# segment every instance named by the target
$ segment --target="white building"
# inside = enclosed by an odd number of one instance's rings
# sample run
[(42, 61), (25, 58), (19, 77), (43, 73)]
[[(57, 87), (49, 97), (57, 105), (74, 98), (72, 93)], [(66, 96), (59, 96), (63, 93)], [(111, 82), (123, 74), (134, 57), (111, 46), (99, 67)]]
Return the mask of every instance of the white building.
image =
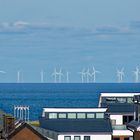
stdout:
[(40, 126), (48, 131), (47, 135), (52, 138), (56, 140), (112, 140), (112, 129), (111, 125), (110, 120), (105, 114), (105, 113), (107, 110), (107, 108), (44, 108), (43, 111), (42, 118), (40, 118)]
[(113, 133), (113, 140), (132, 140), (133, 138), (133, 133), (126, 128), (126, 124), (133, 120), (134, 118), (134, 108), (133, 99), (134, 95), (138, 95), (140, 93), (101, 93), (99, 101), (99, 107), (107, 107), (107, 114), (109, 114), (112, 125)]

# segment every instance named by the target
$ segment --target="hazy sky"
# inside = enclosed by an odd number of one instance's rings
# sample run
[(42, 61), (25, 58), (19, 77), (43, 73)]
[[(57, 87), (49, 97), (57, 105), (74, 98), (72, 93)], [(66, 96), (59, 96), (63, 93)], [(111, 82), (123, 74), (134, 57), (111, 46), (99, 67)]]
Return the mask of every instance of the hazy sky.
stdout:
[(77, 73), (84, 68), (90, 68), (94, 67), (102, 73), (97, 75), (97, 82), (117, 82), (116, 73), (116, 69), (125, 68), (125, 73), (124, 82), (133, 82), (134, 78), (132, 72), (138, 64), (140, 68), (140, 9), (140, 0), (119, 0), (115, 1), (111, 0), (69, 0), (71, 1), (63, 0), (11, 0), (13, 1), (5, 0), (0, 0), (0, 69), (8, 72), (5, 74), (0, 73), (0, 82), (16, 82), (17, 71), (21, 70), (24, 82), (40, 82), (40, 72), (43, 68), (45, 72), (45, 82), (53, 82), (53, 78), (51, 74), (56, 66), (57, 70), (61, 67), (64, 73), (63, 82), (66, 82), (66, 71), (70, 71), (70, 82), (80, 82), (80, 75)]

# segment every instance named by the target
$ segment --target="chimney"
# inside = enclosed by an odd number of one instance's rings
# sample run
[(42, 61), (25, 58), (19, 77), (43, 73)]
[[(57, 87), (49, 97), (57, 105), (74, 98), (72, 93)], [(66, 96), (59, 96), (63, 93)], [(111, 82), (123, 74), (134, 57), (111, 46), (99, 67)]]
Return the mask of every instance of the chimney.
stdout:
[(15, 118), (11, 116), (5, 115), (3, 115), (3, 127), (5, 134), (9, 134), (11, 132), (15, 129)]

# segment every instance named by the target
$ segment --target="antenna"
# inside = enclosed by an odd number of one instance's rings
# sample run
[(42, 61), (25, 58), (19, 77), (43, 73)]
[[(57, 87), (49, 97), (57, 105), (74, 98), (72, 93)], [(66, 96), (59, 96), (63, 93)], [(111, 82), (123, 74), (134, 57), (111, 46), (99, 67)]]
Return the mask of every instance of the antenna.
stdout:
[(44, 83), (44, 71), (42, 69), (40, 73), (41, 79), (41, 83)]
[(81, 79), (82, 83), (84, 83), (84, 79), (86, 75), (85, 68), (83, 68), (81, 72), (77, 72), (81, 75)]
[(124, 72), (124, 68), (123, 68), (120, 70), (117, 69), (117, 74), (119, 84), (121, 82), (123, 82)]
[(100, 73), (100, 71), (97, 71), (93, 65), (92, 72), (93, 80), (94, 84), (96, 81), (96, 73)]
[(136, 70), (134, 71), (133, 72), (135, 77), (135, 81), (136, 83), (139, 82), (139, 77), (140, 71), (138, 67), (139, 66), (136, 66)]

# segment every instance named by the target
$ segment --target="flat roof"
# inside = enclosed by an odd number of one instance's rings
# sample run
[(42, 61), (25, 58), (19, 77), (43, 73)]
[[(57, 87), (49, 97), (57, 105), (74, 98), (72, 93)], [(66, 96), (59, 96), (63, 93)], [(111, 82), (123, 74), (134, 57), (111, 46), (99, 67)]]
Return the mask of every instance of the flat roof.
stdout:
[(106, 112), (107, 108), (43, 108), (43, 112)]
[(108, 109), (107, 112), (111, 114), (133, 114), (134, 112), (134, 105), (132, 104), (110, 104), (112, 105), (108, 105)]
[(52, 119), (48, 120), (44, 118), (40, 118), (40, 127), (41, 127), (48, 130), (54, 131), (60, 133), (65, 133), (78, 132), (76, 133), (81, 132), (81, 133), (84, 132), (90, 132), (95, 133), (93, 132), (104, 133), (112, 133), (112, 127), (109, 119), (68, 119), (54, 120)]
[(140, 93), (101, 93), (100, 96), (103, 97), (134, 97), (134, 95), (140, 95)]

